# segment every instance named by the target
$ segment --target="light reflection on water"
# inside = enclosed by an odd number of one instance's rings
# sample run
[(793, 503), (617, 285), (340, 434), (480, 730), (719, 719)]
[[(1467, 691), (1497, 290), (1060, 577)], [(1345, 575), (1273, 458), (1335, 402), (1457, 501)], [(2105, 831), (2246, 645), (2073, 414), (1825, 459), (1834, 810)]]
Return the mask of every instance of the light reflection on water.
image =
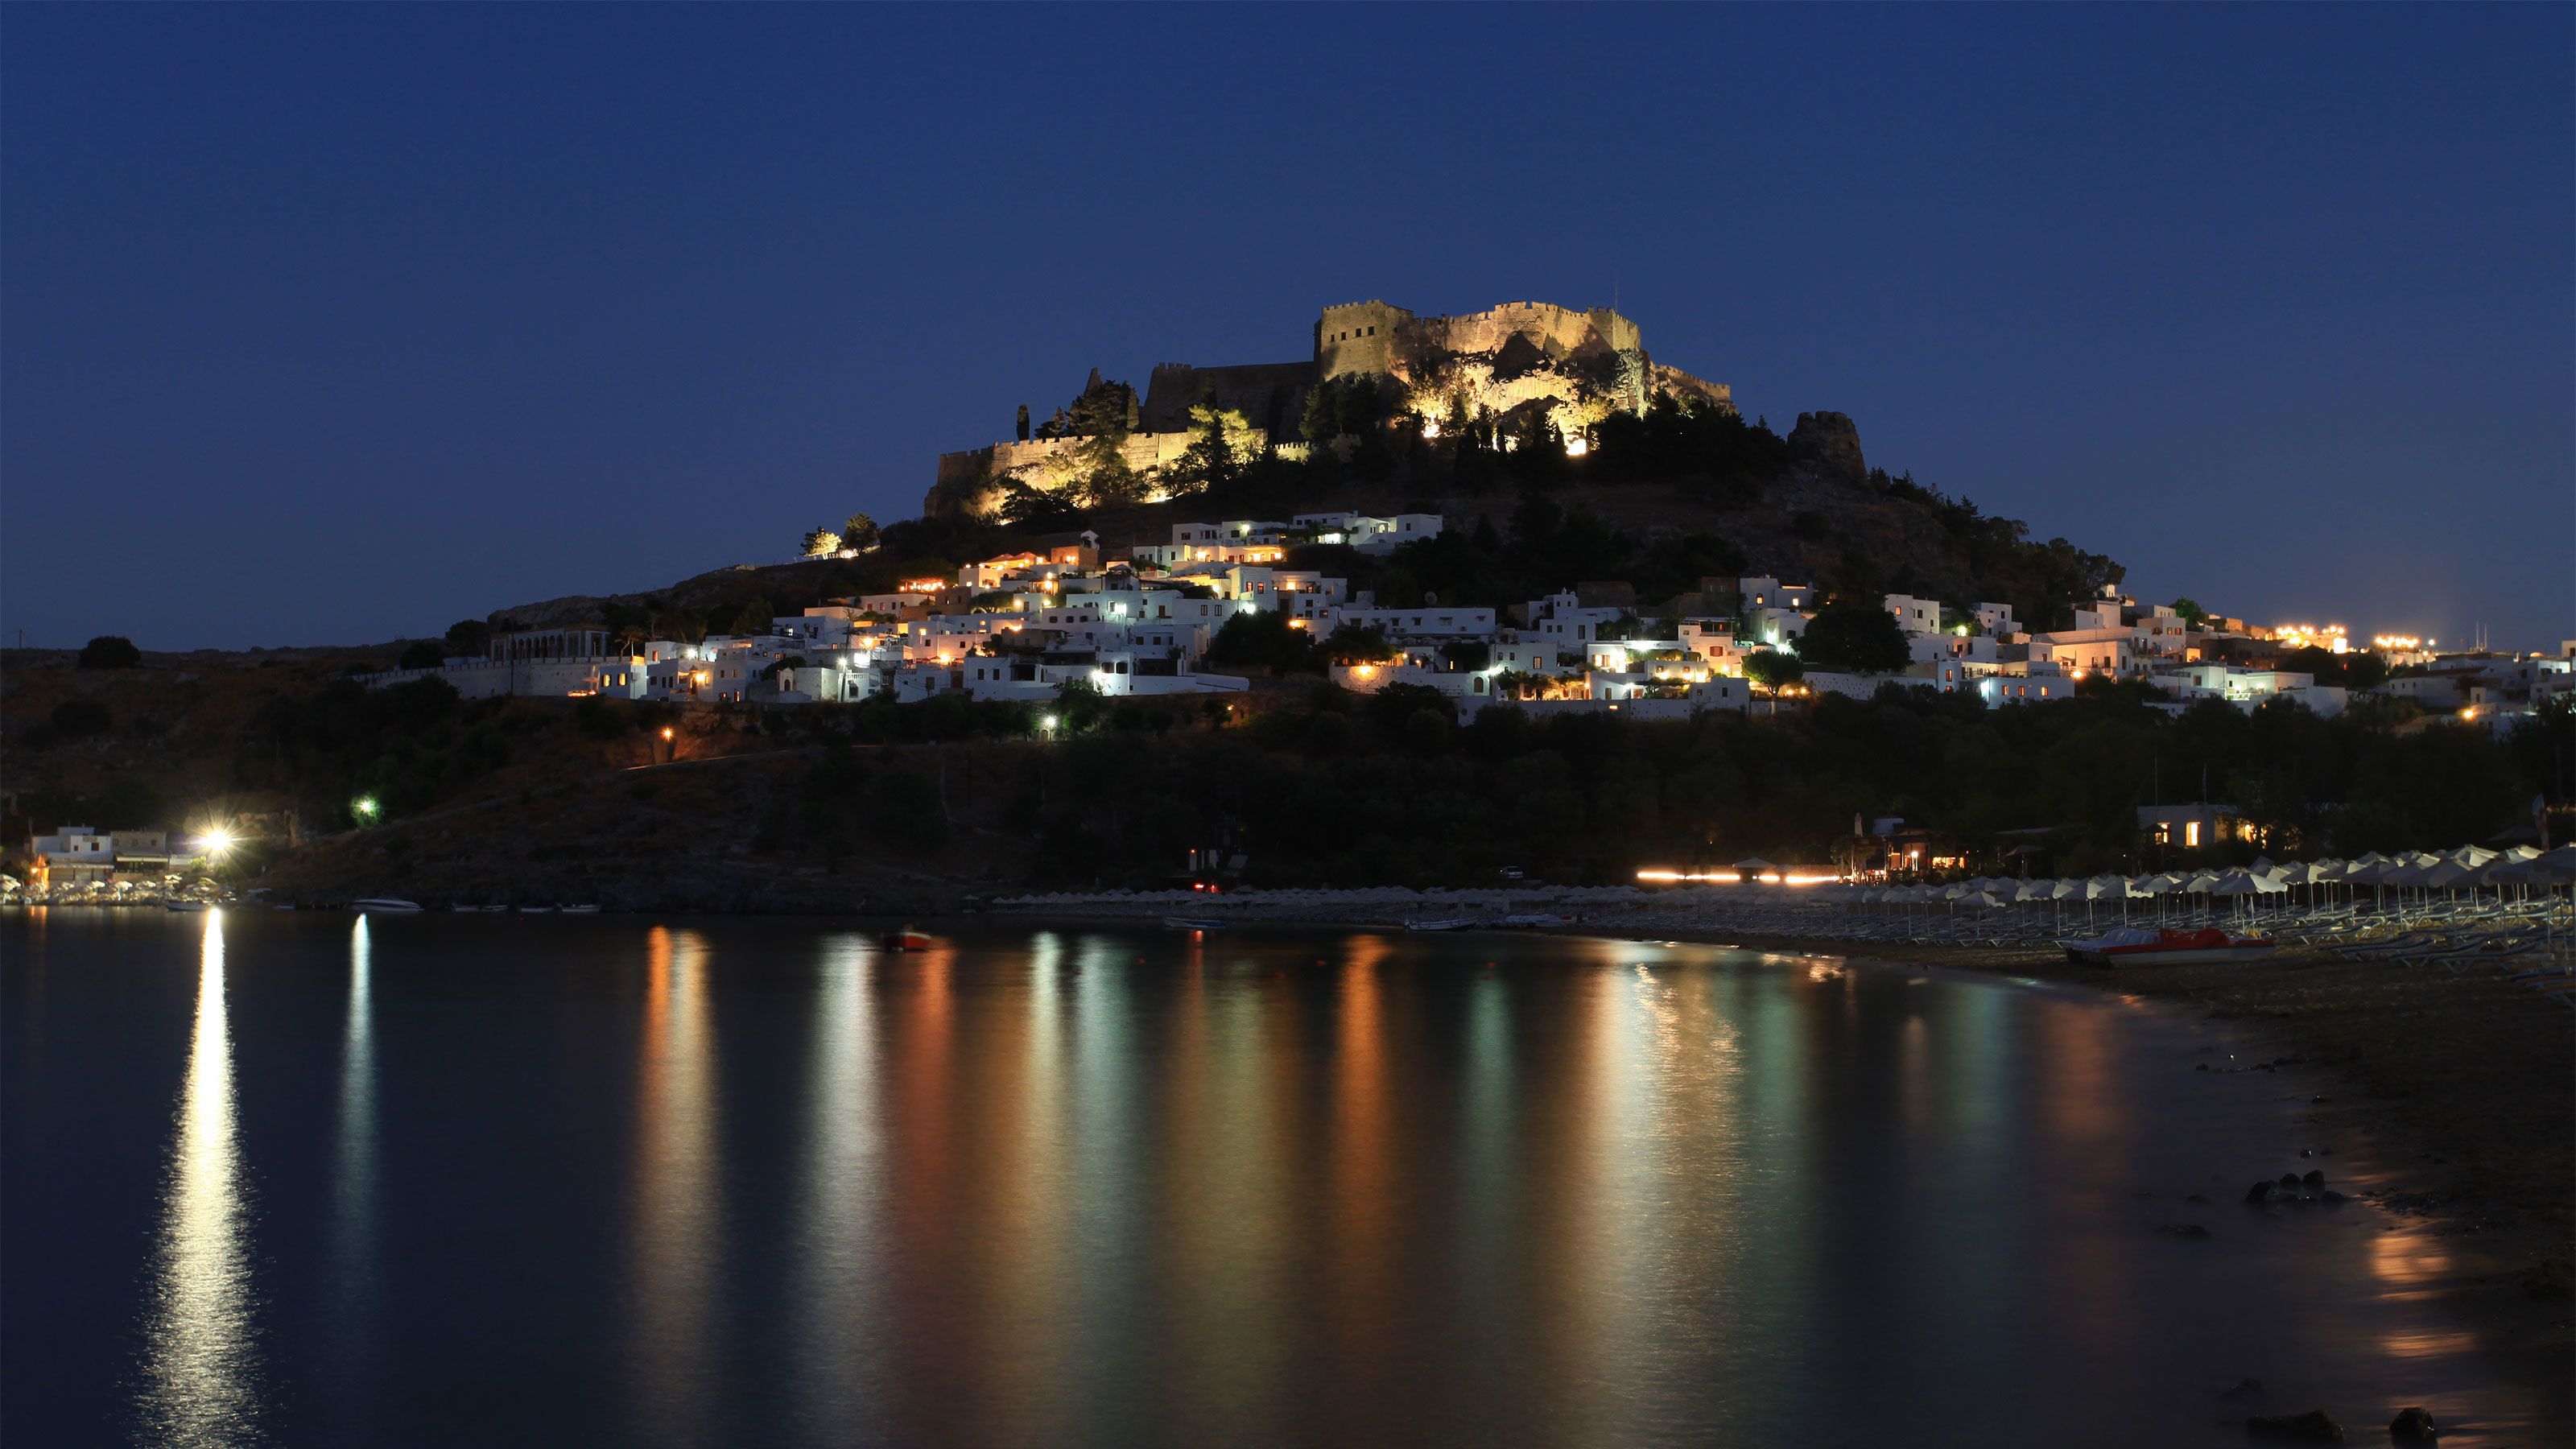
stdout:
[(840, 936), (826, 945), (814, 1033), (808, 1137), (813, 1149), (802, 1168), (796, 1230), (803, 1285), (794, 1344), (802, 1364), (796, 1378), (802, 1427), (817, 1441), (851, 1443), (883, 1438), (885, 1418), (867, 1387), (884, 1369), (874, 1335), (881, 1317), (882, 1267), (872, 1226), (884, 1211), (883, 1147), (876, 1087), (874, 950), (859, 936)]
[(377, 1238), (378, 1164), (372, 946), (368, 915), (361, 913), (352, 924), (335, 1128), (333, 1207), (329, 1228), (332, 1301), (329, 1309), (334, 1342), (342, 1361), (336, 1386), (344, 1402), (362, 1396), (371, 1373), (370, 1356), (375, 1337), (380, 1246)]
[(695, 932), (656, 927), (647, 935), (643, 1038), (636, 1101), (636, 1175), (632, 1202), (629, 1394), (637, 1434), (649, 1442), (696, 1444), (710, 1443), (718, 1388), (714, 1362), (721, 1348), (718, 1298), (728, 1249), (723, 1227), (713, 1034), (708, 1018), (705, 944)]
[[(1379, 934), (1188, 939), (999, 929), (896, 955), (849, 931), (730, 922), (687, 928), (548, 922), (519, 938), (610, 945), (471, 972), (493, 939), (482, 921), (235, 922), (230, 996), (222, 917), (206, 918), (144, 1323), (142, 1441), (452, 1444), (489, 1438), (436, 1335), (405, 1328), (427, 1307), (503, 1336), (522, 1311), (550, 1316), (496, 1353), (544, 1360), (513, 1392), (595, 1443), (1694, 1443), (1732, 1431), (1783, 1442), (1940, 1442), (1921, 1423), (2006, 1444), (2077, 1412), (2103, 1443), (2238, 1442), (2211, 1393), (2253, 1375), (2369, 1423), (2384, 1393), (2472, 1408), (2487, 1426), (2553, 1421), (2564, 1403), (2478, 1370), (2480, 1342), (2443, 1309), (2460, 1263), (2364, 1206), (2300, 1217), (2189, 1201), (2293, 1151), (2271, 1085), (2191, 1070), (2196, 1027), (2138, 1009), (2038, 991), (1711, 950), (1580, 940), (1426, 942)], [(301, 1010), (254, 943), (329, 926), (329, 956)], [(461, 1185), (446, 1201), (495, 1203), (503, 1232), (457, 1248), (415, 1199), (424, 1180)], [(564, 1149), (534, 1164), (488, 1114), (556, 1102), (590, 1140), (519, 1134)], [(264, 1137), (267, 1103), (267, 1071), (337, 1096)], [(82, 1008), (61, 967), (11, 977), (13, 1006), (41, 987), (47, 1028)], [(282, 1416), (320, 1401), (353, 1430), (326, 1436)], [(41, 1101), (79, 1100), (57, 1050)], [(2206, 1241), (2158, 1233), (2179, 1219), (2210, 1224)], [(251, 1213), (246, 1131), (263, 1189)]]
[(238, 1139), (231, 1039), (227, 1019), (223, 912), (209, 911), (202, 930), (196, 1010), (168, 1171), (168, 1189), (157, 1252), (156, 1280), (146, 1327), (140, 1414), (145, 1438), (169, 1445), (230, 1445), (253, 1442), (261, 1431), (245, 1173)]

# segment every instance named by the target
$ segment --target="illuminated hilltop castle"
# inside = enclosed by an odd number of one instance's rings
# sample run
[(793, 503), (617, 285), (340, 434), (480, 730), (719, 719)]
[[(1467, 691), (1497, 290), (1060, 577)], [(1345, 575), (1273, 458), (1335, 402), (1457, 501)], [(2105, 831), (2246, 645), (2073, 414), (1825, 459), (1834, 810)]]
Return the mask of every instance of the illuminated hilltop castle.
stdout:
[[(1154, 367), (1142, 400), (1123, 392), (1125, 406), (1070, 416), (1063, 410), (1033, 431), (1023, 406), (1015, 439), (941, 456), (926, 513), (989, 509), (1010, 479), (1050, 492), (1077, 485), (1099, 461), (1102, 429), (1125, 431), (1114, 447), (1130, 469), (1150, 481), (1178, 460), (1189, 445), (1190, 408), (1205, 402), (1241, 415), (1251, 429), (1253, 445), (1301, 455), (1308, 445), (1296, 440), (1310, 393), (1321, 383), (1372, 388), (1392, 415), (1414, 415), (1428, 431), (1459, 410), (1516, 427), (1542, 414), (1570, 438), (1615, 410), (1641, 410), (1657, 393), (1732, 411), (1730, 390), (1649, 359), (1636, 322), (1609, 308), (1576, 310), (1541, 302), (1513, 302), (1479, 313), (1429, 317), (1375, 300), (1326, 307), (1315, 325), (1311, 357), (1303, 361), (1211, 367), (1168, 362)], [(1095, 370), (1084, 399), (1098, 403), (1121, 385), (1102, 383)]]

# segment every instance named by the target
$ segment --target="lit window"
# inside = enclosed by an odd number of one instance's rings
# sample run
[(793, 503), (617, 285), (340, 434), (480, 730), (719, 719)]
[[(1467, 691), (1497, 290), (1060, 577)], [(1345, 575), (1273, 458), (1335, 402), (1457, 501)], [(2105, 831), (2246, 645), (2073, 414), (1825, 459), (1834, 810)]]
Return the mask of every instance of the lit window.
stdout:
[(2197, 847), (2200, 843), (2200, 822), (2196, 821), (2185, 822), (2185, 847)]

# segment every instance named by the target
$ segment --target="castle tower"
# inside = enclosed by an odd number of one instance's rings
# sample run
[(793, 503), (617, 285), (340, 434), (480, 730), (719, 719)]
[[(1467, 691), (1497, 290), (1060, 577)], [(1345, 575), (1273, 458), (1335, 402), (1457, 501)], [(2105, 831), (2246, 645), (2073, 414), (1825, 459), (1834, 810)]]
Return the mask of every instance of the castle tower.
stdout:
[(1388, 372), (1399, 328), (1413, 320), (1413, 312), (1376, 300), (1325, 307), (1317, 324), (1314, 355), (1319, 378), (1326, 379), (1361, 373)]

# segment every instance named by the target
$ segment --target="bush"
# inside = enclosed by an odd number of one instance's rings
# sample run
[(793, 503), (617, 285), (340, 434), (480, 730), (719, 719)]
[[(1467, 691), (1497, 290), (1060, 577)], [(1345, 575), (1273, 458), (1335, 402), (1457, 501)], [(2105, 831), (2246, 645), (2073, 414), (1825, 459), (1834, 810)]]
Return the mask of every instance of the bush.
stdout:
[(1839, 601), (1825, 605), (1808, 623), (1798, 642), (1798, 653), (1808, 663), (1869, 673), (1884, 673), (1902, 670), (1910, 660), (1910, 650), (1902, 628), (1885, 608), (1864, 603)]
[(1743, 675), (1755, 683), (1775, 689), (1803, 678), (1803, 665), (1797, 656), (1775, 650), (1764, 650), (1748, 655), (1743, 664)]
[(404, 650), (398, 661), (397, 668), (405, 670), (441, 668), (447, 657), (446, 651), (438, 642), (420, 641), (412, 644)]
[(77, 667), (84, 669), (121, 669), (139, 667), (142, 653), (129, 639), (121, 636), (100, 636), (92, 639), (80, 650)]
[(1284, 614), (1261, 611), (1233, 615), (1216, 633), (1204, 655), (1207, 664), (1220, 668), (1266, 667), (1278, 673), (1315, 669), (1315, 648), (1306, 631), (1293, 628)]
[(94, 699), (74, 698), (59, 703), (51, 712), (50, 723), (54, 738), (66, 741), (77, 740), (107, 733), (113, 728), (112, 716), (104, 704)]
[(635, 727), (635, 713), (621, 701), (594, 694), (576, 701), (572, 712), (576, 726), (586, 738), (607, 742), (621, 737)]

